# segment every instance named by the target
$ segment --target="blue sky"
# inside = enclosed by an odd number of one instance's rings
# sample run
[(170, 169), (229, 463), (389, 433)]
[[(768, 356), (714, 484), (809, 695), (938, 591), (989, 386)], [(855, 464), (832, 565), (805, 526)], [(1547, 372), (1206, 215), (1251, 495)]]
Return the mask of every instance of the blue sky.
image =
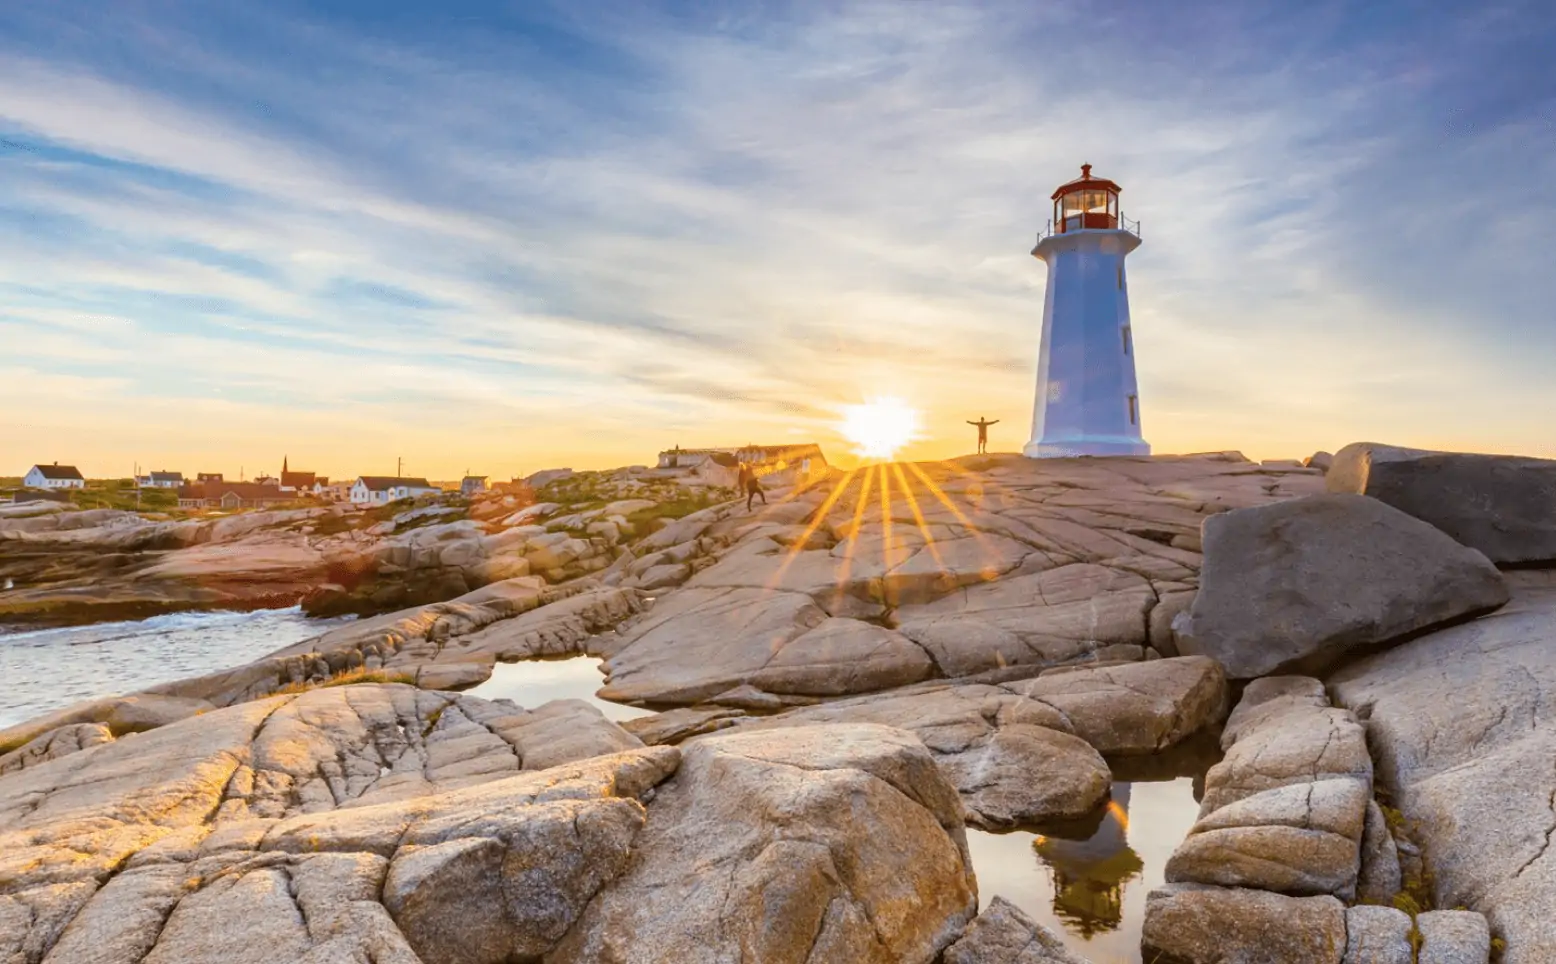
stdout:
[(1236, 448), (1261, 457), (1299, 456), (1359, 439), (1555, 456), (1556, 69), (1556, 6), (1544, 0), (1497, 3), (1024, 2), (250, 4), (127, 2), (12, 4), (0, 9), (0, 406), (0, 475), (58, 458), (97, 474), (126, 474), (132, 465), (251, 473), (281, 459), (336, 475), (406, 468), (433, 477), (645, 462), (661, 447), (815, 437), (834, 448), (838, 408), (872, 395), (899, 394), (924, 410), (926, 438), (905, 454), (938, 458), (971, 448), (965, 418), (999, 418), (992, 447), (1014, 450), (1027, 438), (1045, 272), (1027, 253), (1048, 212), (1047, 195), (1085, 160), (1124, 185), (1123, 210), (1142, 221), (1145, 243), (1129, 260), (1144, 429), (1159, 452)]

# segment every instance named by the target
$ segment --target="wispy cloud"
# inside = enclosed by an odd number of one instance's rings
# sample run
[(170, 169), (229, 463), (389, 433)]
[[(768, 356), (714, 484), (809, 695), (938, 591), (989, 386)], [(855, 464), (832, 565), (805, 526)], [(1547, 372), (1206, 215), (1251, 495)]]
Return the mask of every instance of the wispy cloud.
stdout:
[(0, 341), (15, 397), (52, 399), (0, 434), (6, 456), (20, 465), (42, 449), (117, 473), (123, 460), (251, 464), (287, 453), (338, 475), (407, 454), (429, 475), (646, 461), (660, 445), (830, 434), (837, 407), (867, 394), (900, 393), (926, 408), (931, 439), (910, 455), (956, 454), (965, 416), (1001, 417), (1007, 448), (1023, 441), (1045, 277), (1025, 252), (1048, 213), (1047, 193), (1084, 159), (1125, 184), (1125, 210), (1145, 226), (1130, 272), (1147, 435), (1161, 451), (1237, 446), (1258, 455), (1294, 455), (1361, 437), (1555, 454), (1541, 412), (1556, 410), (1550, 259), (1556, 198), (1555, 87), (1538, 56), (1556, 39), (1556, 17), (1536, 1), (1420, 12), (1398, 4), (1111, 5), (1010, 3), (715, 5), (695, 18), (651, 5), (478, 7), (445, 17), (393, 3), (355, 20), (291, 5), (51, 6), (6, 11), (0, 62)]

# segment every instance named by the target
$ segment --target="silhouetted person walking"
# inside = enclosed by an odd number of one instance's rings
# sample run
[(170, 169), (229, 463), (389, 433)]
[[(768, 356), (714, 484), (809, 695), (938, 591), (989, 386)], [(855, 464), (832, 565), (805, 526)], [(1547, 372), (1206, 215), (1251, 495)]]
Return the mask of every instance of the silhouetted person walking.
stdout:
[(978, 446), (977, 450), (978, 454), (985, 454), (987, 443), (987, 430), (990, 425), (997, 424), (999, 420), (989, 421), (980, 416), (978, 422), (968, 421), (967, 424), (976, 426), (978, 430)]
[(759, 496), (765, 507), (766, 503), (765, 493), (755, 472), (751, 467), (743, 463), (740, 467), (737, 485), (747, 495), (747, 511), (751, 511), (753, 504), (753, 500)]

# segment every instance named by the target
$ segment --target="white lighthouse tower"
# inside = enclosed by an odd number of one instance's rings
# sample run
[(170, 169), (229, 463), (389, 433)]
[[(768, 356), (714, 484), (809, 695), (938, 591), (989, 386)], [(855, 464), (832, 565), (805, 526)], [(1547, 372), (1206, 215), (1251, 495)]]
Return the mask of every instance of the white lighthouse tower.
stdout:
[(1129, 222), (1118, 211), (1119, 184), (1091, 176), (1091, 165), (1085, 164), (1080, 178), (1060, 186), (1053, 194), (1054, 216), (1031, 253), (1047, 265), (1048, 272), (1031, 439), (1022, 451), (1027, 457), (1112, 456), (1149, 456), (1150, 446), (1143, 440), (1124, 260), (1141, 242), (1138, 222)]

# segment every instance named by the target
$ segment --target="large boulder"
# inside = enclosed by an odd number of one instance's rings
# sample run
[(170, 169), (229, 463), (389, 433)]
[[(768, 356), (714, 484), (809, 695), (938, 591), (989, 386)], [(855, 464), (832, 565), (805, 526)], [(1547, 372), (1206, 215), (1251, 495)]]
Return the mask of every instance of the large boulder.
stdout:
[(1205, 560), (1199, 593), (1177, 627), (1179, 650), (1210, 655), (1225, 665), (1229, 678), (1248, 679), (1284, 672), (1322, 672), (1353, 652), (1364, 651), (1431, 628), (1494, 610), (1506, 602), (1509, 592), (1501, 575), (1482, 553), (1461, 545), (1436, 528), (1366, 496), (1337, 494), (1310, 497), (1267, 506), (1232, 511), (1207, 518), (1203, 528)]
[(546, 960), (559, 964), (590, 961), (707, 963), (738, 960), (928, 964), (952, 943), (976, 913), (976, 892), (956, 795), (921, 744), (903, 731), (858, 724), (712, 735), (687, 743), (678, 775), (658, 789), (625, 871), (600, 892), (577, 925)]
[(1339, 451), (1325, 481), (1330, 492), (1366, 494), (1436, 526), (1460, 542), (1481, 551), (1494, 563), (1508, 565), (1556, 562), (1556, 460), (1494, 455), (1436, 452), (1362, 442), (1349, 445)]

